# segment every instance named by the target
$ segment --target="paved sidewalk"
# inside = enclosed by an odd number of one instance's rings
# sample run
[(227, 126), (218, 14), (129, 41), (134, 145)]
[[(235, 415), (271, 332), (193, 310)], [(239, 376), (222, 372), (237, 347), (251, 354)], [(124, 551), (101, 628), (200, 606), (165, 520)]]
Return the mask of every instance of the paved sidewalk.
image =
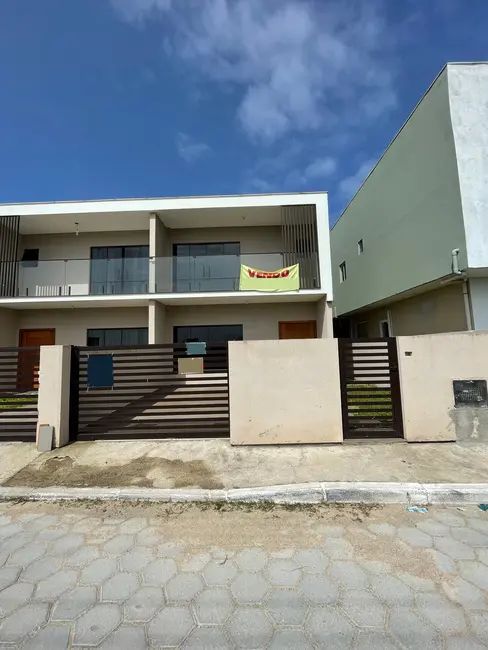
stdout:
[(488, 444), (464, 446), (454, 443), (420, 444), (392, 443), (388, 444), (267, 446), (255, 447), (233, 447), (227, 440), (202, 440), (198, 441), (136, 441), (76, 443), (52, 452), (36, 455), (33, 445), (18, 445), (0, 444), (3, 470), (0, 474), (1, 485), (39, 488), (56, 486), (69, 487), (127, 487), (228, 489), (316, 482), (349, 481), (424, 483), (486, 483), (488, 460)]
[(449, 650), (474, 650), (488, 646), (488, 515), (474, 505), (460, 508), (432, 506), (427, 514), (409, 513), (401, 506), (316, 506), (296, 508), (224, 506), (223, 511), (201, 506), (128, 504), (4, 504), (0, 505), (0, 646), (25, 650), (59, 650), (69, 648), (115, 650), (151, 648), (305, 650), (316, 648), (371, 650), (438, 648)]

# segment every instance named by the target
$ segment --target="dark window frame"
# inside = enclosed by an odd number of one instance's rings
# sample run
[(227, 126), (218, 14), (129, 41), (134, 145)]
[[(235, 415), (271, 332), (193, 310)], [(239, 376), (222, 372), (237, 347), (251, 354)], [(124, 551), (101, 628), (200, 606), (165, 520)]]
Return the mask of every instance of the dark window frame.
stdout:
[(27, 268), (34, 268), (38, 267), (39, 261), (39, 248), (25, 248), (23, 251), (21, 262), (22, 267)]
[[(132, 345), (136, 346), (143, 345), (148, 345), (148, 327), (131, 327), (127, 328), (88, 328), (86, 337), (87, 347), (109, 347), (106, 343), (106, 332), (121, 332), (121, 344), (114, 344), (114, 348), (118, 345), (126, 345), (129, 347)], [(139, 341), (136, 343), (123, 343), (123, 332), (137, 332), (141, 333), (144, 332), (146, 336), (145, 336), (143, 341)], [(94, 344), (90, 342), (90, 334), (95, 332), (104, 332), (104, 339), (102, 343)], [(92, 334), (91, 339), (95, 336)]]
[[(241, 241), (222, 241), (220, 242), (174, 242), (172, 247), (173, 257), (173, 270), (172, 274), (173, 282), (173, 292), (178, 293), (191, 293), (219, 291), (234, 291), (238, 290), (239, 277), (240, 273)], [(194, 277), (184, 278), (178, 278), (178, 259), (185, 258), (207, 258), (210, 260), (216, 257), (224, 257), (233, 255), (236, 259), (236, 268), (234, 277), (224, 278), (220, 278), (220, 280), (228, 280), (229, 286), (222, 289), (215, 289), (211, 287), (195, 288), (199, 283), (210, 283), (211, 277), (204, 274), (199, 278), (195, 273)], [(208, 251), (210, 247), (222, 247), (222, 252), (218, 253), (210, 253), (206, 252), (201, 254), (190, 253), (192, 248), (201, 247)], [(188, 281), (189, 287), (188, 291), (178, 289), (180, 282), (185, 282)], [(188, 254), (178, 253), (184, 247), (188, 248)], [(231, 247), (235, 248), (232, 252)]]
[[(244, 340), (243, 337), (243, 324), (216, 324), (212, 325), (195, 325), (173, 326), (173, 340), (174, 344), (183, 344), (187, 342), (195, 342), (200, 341), (211, 342), (240, 341)], [(229, 338), (211, 338), (210, 340), (191, 336), (189, 339), (183, 340), (178, 340), (178, 333), (186, 329), (190, 330), (205, 329), (215, 328), (213, 329), (221, 328), (240, 328), (240, 333), (237, 337)]]
[[(120, 295), (128, 293), (149, 293), (149, 244), (141, 244), (139, 245), (124, 245), (102, 246), (90, 246), (90, 267), (89, 290), (89, 295)], [(146, 278), (139, 280), (124, 280), (124, 262), (122, 265), (122, 279), (116, 282), (107, 280), (100, 282), (94, 280), (93, 275), (93, 262), (97, 260), (104, 260), (115, 259), (147, 259), (147, 271)], [(120, 284), (122, 290), (115, 292), (102, 292), (94, 291), (95, 284), (100, 285), (104, 285), (108, 288), (109, 285)], [(138, 283), (145, 286), (145, 291), (128, 291), (124, 290), (124, 283)], [(126, 256), (125, 251), (136, 249), (145, 249), (148, 254), (135, 257)], [(120, 258), (116, 257), (108, 257), (108, 249), (121, 249), (121, 254)], [(103, 250), (107, 250), (107, 257), (95, 257), (93, 252)]]

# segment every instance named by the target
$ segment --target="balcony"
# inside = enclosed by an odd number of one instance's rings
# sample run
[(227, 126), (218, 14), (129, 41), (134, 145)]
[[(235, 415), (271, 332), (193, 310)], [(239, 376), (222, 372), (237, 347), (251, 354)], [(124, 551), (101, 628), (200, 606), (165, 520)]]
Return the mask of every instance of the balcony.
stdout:
[(182, 255), (152, 258), (144, 257), (134, 257), (121, 264), (120, 259), (94, 259), (44, 260), (32, 262), (0, 262), (0, 267), (4, 266), (1, 276), (5, 280), (0, 287), (0, 296), (13, 298), (32, 297), (85, 296), (144, 294), (155, 294), (217, 292), (233, 292), (239, 290), (240, 264), (264, 271), (273, 271), (296, 263), (300, 263), (300, 289), (320, 289), (318, 253), (297, 254), (279, 253), (258, 253), (253, 254), (196, 255)]

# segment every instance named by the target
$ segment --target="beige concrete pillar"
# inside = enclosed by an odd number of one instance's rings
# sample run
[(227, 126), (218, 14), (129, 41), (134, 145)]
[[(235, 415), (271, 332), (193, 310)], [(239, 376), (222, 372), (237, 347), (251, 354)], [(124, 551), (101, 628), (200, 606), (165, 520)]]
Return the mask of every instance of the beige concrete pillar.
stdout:
[(160, 218), (156, 213), (151, 213), (149, 224), (149, 254), (150, 258), (149, 275), (149, 293), (164, 293), (171, 290), (171, 255), (169, 249), (169, 244), (167, 234), (167, 230)]
[(166, 309), (165, 305), (157, 301), (149, 301), (149, 314), (148, 340), (149, 344), (160, 344), (165, 343), (165, 331)]
[(333, 317), (332, 302), (327, 301), (326, 296), (316, 303), (317, 338), (333, 338), (333, 323), (332, 319)]
[(38, 425), (51, 425), (54, 429), (54, 447), (61, 447), (69, 443), (69, 418), (70, 394), (71, 346), (54, 345), (52, 346), (41, 346), (40, 351), (38, 406)]

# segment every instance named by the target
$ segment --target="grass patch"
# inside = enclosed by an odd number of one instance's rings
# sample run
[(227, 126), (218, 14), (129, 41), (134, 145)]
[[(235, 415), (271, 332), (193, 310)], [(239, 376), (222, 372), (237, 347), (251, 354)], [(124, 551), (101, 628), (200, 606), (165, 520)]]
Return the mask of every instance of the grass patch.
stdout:
[(11, 410), (21, 408), (30, 404), (36, 404), (37, 400), (36, 395), (31, 397), (4, 397), (0, 398), (0, 410)]
[[(391, 416), (393, 407), (390, 390), (377, 390), (375, 384), (348, 384), (347, 389), (353, 388), (361, 390), (356, 390), (348, 393), (348, 399), (354, 399), (354, 402), (348, 402), (348, 408), (354, 418), (359, 416), (379, 418)], [(366, 409), (369, 404), (380, 405), (385, 404), (385, 408), (391, 409), (387, 411)]]

